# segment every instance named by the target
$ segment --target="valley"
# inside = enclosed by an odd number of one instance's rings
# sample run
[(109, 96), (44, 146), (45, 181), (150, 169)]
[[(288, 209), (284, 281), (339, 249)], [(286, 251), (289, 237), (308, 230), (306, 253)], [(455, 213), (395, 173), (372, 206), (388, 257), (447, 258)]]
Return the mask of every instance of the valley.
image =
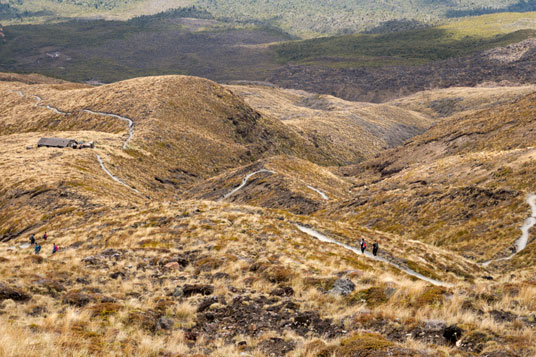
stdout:
[(434, 356), (531, 357), (536, 355), (536, 183), (534, 173), (536, 169), (536, 11), (532, 1), (365, 1), (127, 0), (11, 0), (0, 4), (0, 245), (0, 356)]
[[(236, 83), (223, 86), (209, 80), (186, 76), (142, 77), (100, 86), (67, 82), (36, 75), (2, 74), (0, 121), (1, 164), (0, 195), (0, 355), (59, 355), (77, 353), (96, 355), (317, 355), (533, 355), (534, 351), (534, 230), (525, 223), (526, 247), (510, 257), (525, 221), (532, 223), (527, 196), (532, 191), (535, 86), (456, 88), (430, 90), (380, 104), (352, 102), (330, 96), (260, 84)], [(38, 138), (45, 136), (95, 141), (95, 149), (35, 148)], [(44, 250), (36, 255), (27, 241), (34, 233)], [(358, 250), (361, 237), (369, 244), (364, 255)], [(373, 242), (379, 242), (379, 256), (369, 253)], [(50, 254), (51, 241), (59, 245), (59, 252)]]

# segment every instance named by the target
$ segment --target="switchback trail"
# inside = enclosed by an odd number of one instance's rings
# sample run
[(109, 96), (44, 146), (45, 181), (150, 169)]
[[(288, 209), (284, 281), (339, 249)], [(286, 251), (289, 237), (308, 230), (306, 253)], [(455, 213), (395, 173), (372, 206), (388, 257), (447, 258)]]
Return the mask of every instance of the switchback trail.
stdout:
[(536, 224), (536, 194), (529, 194), (526, 201), (529, 205), (531, 209), (531, 214), (524, 222), (521, 228), (522, 233), (521, 237), (516, 240), (515, 245), (515, 252), (508, 256), (503, 258), (493, 259), (482, 263), (482, 266), (485, 267), (489, 266), (490, 264), (494, 262), (510, 260), (517, 254), (524, 249), (525, 249), (528, 243), (530, 229)]
[[(134, 124), (132, 120), (126, 117), (110, 113), (98, 112), (93, 111), (88, 109), (84, 109), (83, 112), (85, 112), (96, 115), (106, 116), (122, 120), (127, 122), (129, 131), (129, 135), (123, 144), (122, 149), (126, 149), (127, 142), (132, 139), (134, 132)], [(105, 172), (109, 176), (116, 182), (127, 187), (135, 192), (140, 193), (138, 190), (128, 185), (124, 182), (112, 174), (105, 166), (100, 156), (97, 154), (96, 156), (100, 166)], [(46, 108), (58, 114), (65, 115), (70, 115), (71, 113), (62, 111), (55, 107), (48, 105), (44, 105), (45, 109)], [(43, 106), (41, 103), (43, 100), (40, 96), (36, 95), (32, 95), (36, 102), (33, 107)], [(10, 91), (18, 93), (22, 97), (26, 97), (25, 93), (21, 90), (15, 91)]]
[[(64, 112), (55, 107), (48, 105), (42, 105), (41, 102), (43, 101), (41, 97), (36, 95), (33, 96), (36, 102), (33, 107), (37, 107), (41, 106), (56, 113), (56, 114), (65, 115), (69, 115), (72, 114), (68, 112)], [(18, 96), (24, 97), (26, 96), (23, 91), (19, 90), (16, 91), (12, 91), (10, 92), (15, 92), (20, 95)]]
[(96, 112), (88, 109), (84, 109), (83, 112), (85, 112), (96, 115), (106, 116), (122, 120), (127, 122), (129, 131), (129, 135), (127, 139), (123, 144), (122, 149), (126, 149), (127, 144), (132, 138), (134, 134), (134, 121), (129, 118), (115, 114), (111, 113), (100, 112)]
[[(437, 280), (427, 277), (408, 268), (399, 265), (386, 259), (379, 256), (374, 256), (371, 252), (365, 251), (365, 256), (372, 259), (386, 263), (408, 274), (417, 278), (425, 281), (437, 286), (442, 286), (449, 287), (453, 285), (451, 284)], [(336, 244), (358, 255), (363, 255), (359, 249), (348, 245), (326, 236), (310, 228), (296, 224), (297, 228), (302, 232), (307, 234), (323, 242)]]
[(229, 197), (238, 191), (245, 187), (250, 177), (259, 173), (265, 172), (273, 174), (276, 174), (276, 172), (269, 170), (265, 169), (261, 169), (254, 172), (247, 174), (243, 179), (240, 185), (228, 193), (224, 195), (222, 199), (225, 199)]

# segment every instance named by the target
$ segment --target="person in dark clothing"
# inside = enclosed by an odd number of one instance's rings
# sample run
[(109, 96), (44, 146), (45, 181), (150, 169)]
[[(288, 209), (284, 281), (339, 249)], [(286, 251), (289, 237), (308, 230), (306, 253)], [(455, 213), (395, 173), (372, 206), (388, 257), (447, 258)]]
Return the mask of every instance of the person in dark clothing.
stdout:
[(363, 255), (366, 249), (366, 243), (364, 239), (362, 237), (361, 243), (360, 241), (361, 251)]
[(41, 246), (38, 244), (36, 244), (34, 249), (35, 253), (35, 254), (39, 254), (40, 250), (41, 250)]
[(376, 241), (374, 244), (373, 242), (373, 247), (372, 252), (374, 256), (377, 256), (378, 251), (379, 247), (379, 245)]
[(34, 245), (36, 240), (35, 241), (35, 236), (33, 233), (30, 237), (30, 241), (31, 245)]
[(57, 245), (54, 243), (53, 245), (52, 254), (55, 254), (58, 250), (59, 249)]
[(46, 231), (43, 236), (44, 241), (46, 241), (48, 237)]

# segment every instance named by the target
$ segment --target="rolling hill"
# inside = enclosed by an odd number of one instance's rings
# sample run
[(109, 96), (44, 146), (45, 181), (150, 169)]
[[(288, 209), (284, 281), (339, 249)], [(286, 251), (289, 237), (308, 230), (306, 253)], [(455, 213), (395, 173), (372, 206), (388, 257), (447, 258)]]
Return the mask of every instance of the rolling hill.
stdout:
[[(209, 80), (186, 76), (143, 77), (96, 87), (35, 76), (2, 74), (0, 84), (0, 169), (0, 355), (27, 356), (100, 355), (225, 356), (389, 355), (408, 356), (467, 355), (496, 356), (534, 356), (534, 292), (533, 241), (510, 261), (482, 266), (483, 259), (504, 257), (529, 213), (524, 199), (532, 184), (534, 96), (528, 87), (515, 89), (499, 103), (493, 103), (504, 89), (484, 89), (479, 99), (475, 88), (427, 93), (437, 99), (465, 96), (460, 102), (475, 109), (458, 108), (453, 116), (427, 116), (431, 107), (418, 95), (385, 105), (354, 104), (333, 97), (255, 86), (221, 86)], [(336, 125), (345, 110), (363, 115), (369, 109), (369, 126), (394, 126), (398, 109), (401, 122), (436, 123), (431, 128), (404, 144), (378, 153), (355, 165), (339, 166), (332, 160), (346, 152), (315, 145), (299, 122), (327, 121)], [(94, 142), (96, 147), (83, 149), (35, 147), (39, 138), (54, 136)], [(359, 240), (380, 243), (378, 256), (359, 252)], [(317, 128), (319, 135), (335, 136), (338, 132), (326, 126)], [(36, 254), (28, 239), (32, 233), (43, 249)], [(387, 142), (389, 130), (374, 139)], [(286, 109), (293, 118), (278, 118)], [(59, 244), (59, 251), (52, 254), (52, 244)], [(300, 103), (305, 110), (298, 121)]]

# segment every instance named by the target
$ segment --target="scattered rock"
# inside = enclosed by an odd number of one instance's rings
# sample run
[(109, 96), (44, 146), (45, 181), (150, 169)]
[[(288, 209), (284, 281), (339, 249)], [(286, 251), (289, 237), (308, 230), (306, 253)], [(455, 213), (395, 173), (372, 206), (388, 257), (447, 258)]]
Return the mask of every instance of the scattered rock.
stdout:
[(48, 310), (43, 306), (34, 306), (30, 312), (29, 311), (28, 315), (33, 316), (39, 316), (43, 314), (48, 312)]
[(518, 317), (517, 315), (506, 311), (493, 310), (489, 312), (491, 313), (490, 314), (493, 318), (495, 320), (498, 322), (511, 322), (515, 321)]
[(197, 309), (197, 312), (203, 312), (210, 308), (210, 306), (218, 302), (218, 298), (216, 297), (210, 297), (205, 299), (200, 303), (200, 304)]
[(157, 320), (156, 324), (156, 328), (159, 329), (166, 330), (170, 330), (173, 328), (174, 324), (174, 322), (170, 319), (165, 317), (161, 317)]
[(351, 280), (342, 278), (337, 280), (336, 280), (334, 284), (332, 289), (328, 291), (330, 294), (341, 295), (345, 296), (353, 292), (355, 288), (355, 285)]
[(230, 278), (229, 274), (222, 272), (218, 272), (214, 274), (213, 277), (214, 280), (226, 280), (230, 279)]
[(260, 349), (268, 356), (283, 356), (295, 349), (296, 345), (294, 341), (283, 340), (282, 338), (273, 337), (262, 341), (259, 345)]
[(493, 339), (491, 335), (483, 331), (478, 330), (472, 331), (467, 334), (459, 341), (457, 345), (463, 350), (469, 352), (476, 353), (480, 353), (484, 348), (487, 342)]
[(173, 292), (172, 295), (173, 297), (177, 297), (179, 298), (184, 296), (184, 292), (182, 288), (180, 287), (176, 287)]
[(282, 300), (277, 297), (271, 297), (261, 296), (253, 298), (245, 295), (239, 295), (234, 298), (231, 303), (220, 307), (212, 308), (208, 311), (197, 313), (197, 325), (191, 330), (198, 331), (213, 336), (229, 337), (241, 334), (253, 336), (257, 336), (266, 331), (273, 331), (282, 332), (286, 330), (291, 330), (302, 336), (310, 334), (331, 338), (341, 335), (343, 330), (341, 326), (333, 324), (331, 319), (322, 319), (317, 312), (310, 311), (300, 312), (298, 305), (290, 300)]
[(105, 250), (100, 254), (106, 257), (112, 257), (117, 258), (121, 256), (122, 254), (122, 252), (121, 251), (110, 248)]
[(457, 341), (461, 339), (464, 331), (459, 327), (455, 325), (450, 325), (443, 330), (443, 336), (447, 341), (449, 343), (453, 345), (455, 345)]
[(164, 265), (165, 269), (176, 270), (180, 269), (181, 265), (177, 262), (170, 262)]
[(31, 296), (20, 289), (12, 287), (10, 287), (2, 283), (0, 283), (0, 301), (10, 299), (14, 301), (22, 302), (25, 301), (30, 300)]
[(100, 259), (95, 256), (89, 256), (82, 259), (82, 262), (88, 265), (96, 265), (100, 263)]
[(109, 274), (110, 278), (114, 279), (118, 279), (120, 276), (123, 280), (126, 276), (125, 273), (121, 272), (122, 271), (119, 271), (112, 273), (110, 275)]
[(184, 334), (185, 338), (190, 341), (196, 341), (197, 339), (198, 334), (195, 332), (189, 331), (185, 331)]
[(271, 297), (272, 296), (289, 297), (294, 295), (294, 290), (290, 287), (278, 287), (270, 292)]
[(193, 295), (199, 294), (204, 295), (211, 295), (214, 291), (214, 287), (211, 285), (205, 285), (199, 284), (191, 285), (187, 284), (182, 287), (183, 294), (185, 297), (189, 297)]
[(78, 277), (77, 279), (76, 277), (76, 282), (83, 285), (89, 285), (90, 283), (90, 281), (84, 278), (82, 278)]

